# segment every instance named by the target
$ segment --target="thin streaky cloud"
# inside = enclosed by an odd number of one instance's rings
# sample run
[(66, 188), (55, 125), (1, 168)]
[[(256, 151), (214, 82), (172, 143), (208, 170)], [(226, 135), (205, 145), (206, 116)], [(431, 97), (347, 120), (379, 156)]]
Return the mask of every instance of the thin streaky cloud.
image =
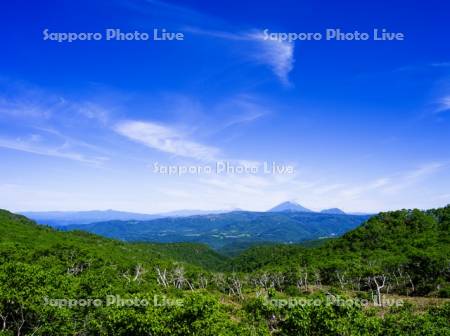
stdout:
[(437, 102), (438, 107), (436, 108), (435, 113), (441, 113), (450, 111), (450, 94), (439, 99), (438, 104)]
[(45, 145), (36, 144), (32, 135), (31, 141), (27, 141), (19, 139), (0, 138), (0, 147), (13, 150), (20, 151), (33, 154), (46, 156), (67, 159), (80, 162), (93, 164), (98, 165), (104, 162), (108, 158), (104, 157), (89, 157), (81, 153), (70, 150), (66, 144), (59, 146), (52, 147)]
[(430, 162), (419, 167), (415, 169), (404, 173), (400, 175), (395, 178), (393, 183), (383, 188), (383, 191), (389, 193), (398, 192), (406, 188), (414, 185), (424, 179), (437, 173), (442, 169), (446, 167), (446, 164), (441, 162)]
[[(161, 1), (147, 0), (146, 3), (159, 10), (174, 17), (181, 22), (184, 31), (195, 34), (207, 36), (220, 39), (235, 41), (247, 44), (241, 47), (247, 50), (245, 57), (257, 64), (268, 66), (284, 86), (291, 86), (288, 76), (294, 66), (294, 43), (290, 42), (273, 39), (265, 39), (262, 30), (253, 29), (245, 31), (235, 32), (230, 29), (231, 25), (219, 19), (190, 8)], [(140, 6), (135, 2), (126, 1), (122, 4), (135, 8), (145, 10), (145, 6)], [(224, 29), (206, 29), (198, 27), (206, 22), (211, 26), (219, 27), (228, 27)], [(255, 48), (249, 45), (256, 42), (257, 47)]]
[(243, 95), (229, 99), (215, 107), (215, 111), (227, 115), (227, 118), (224, 120), (222, 128), (226, 128), (234, 126), (239, 125), (250, 123), (255, 121), (270, 113), (267, 107), (264, 107), (258, 100), (250, 96)]
[(441, 162), (431, 162), (420, 166), (412, 170), (407, 171), (389, 176), (381, 177), (373, 181), (371, 181), (363, 185), (343, 188), (339, 193), (340, 197), (351, 198), (357, 198), (370, 192), (378, 192), (388, 194), (396, 193), (415, 185), (424, 179), (437, 173), (447, 165)]
[(337, 184), (326, 185), (315, 188), (313, 190), (314, 193), (319, 195), (324, 194), (326, 194), (331, 192), (342, 188), (346, 186), (345, 185), (340, 183), (335, 183)]
[(339, 197), (350, 198), (357, 198), (364, 194), (365, 194), (372, 191), (378, 190), (387, 185), (392, 181), (389, 177), (382, 177), (372, 181), (371, 181), (365, 184), (351, 187), (346, 187), (342, 190), (339, 193)]
[(32, 128), (36, 130), (44, 133), (50, 135), (52, 135), (60, 139), (65, 143), (69, 144), (72, 146), (82, 147), (96, 152), (105, 155), (109, 155), (109, 151), (106, 149), (96, 145), (87, 142), (83, 140), (74, 138), (65, 134), (58, 130), (51, 127), (32, 126)]
[[(248, 53), (250, 59), (258, 64), (268, 66), (280, 81), (284, 85), (288, 86), (291, 84), (289, 80), (289, 73), (294, 69), (294, 48), (295, 46), (293, 42), (284, 41), (276, 39), (266, 39), (262, 31), (255, 29), (249, 32), (236, 32), (238, 33), (224, 31), (208, 30), (191, 27), (185, 29), (190, 32), (211, 37), (241, 42), (244, 43), (256, 43), (256, 47), (253, 52)], [(248, 51), (251, 51), (252, 47), (248, 47)]]
[(147, 122), (128, 120), (127, 121), (119, 122), (114, 129), (117, 133), (143, 145), (160, 151), (178, 156), (190, 158), (205, 161), (211, 161), (215, 159), (220, 152), (220, 150), (214, 147), (204, 145), (189, 139), (180, 132), (172, 128), (151, 122)]
[(435, 62), (437, 63), (432, 63), (431, 66), (434, 67), (450, 67), (450, 62)]

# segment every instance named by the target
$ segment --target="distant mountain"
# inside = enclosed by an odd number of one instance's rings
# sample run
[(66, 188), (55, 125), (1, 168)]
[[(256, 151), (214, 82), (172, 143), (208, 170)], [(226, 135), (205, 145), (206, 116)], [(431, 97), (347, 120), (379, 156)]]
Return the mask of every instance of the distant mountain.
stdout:
[(21, 214), (36, 221), (40, 224), (44, 224), (52, 226), (59, 226), (75, 224), (85, 224), (94, 222), (114, 220), (149, 220), (158, 218), (157, 215), (135, 213), (110, 210), (93, 210), (91, 211), (59, 211), (37, 212), (21, 212)]
[(270, 212), (313, 212), (297, 203), (293, 202), (284, 202), (280, 204), (269, 210), (267, 211)]
[(130, 221), (110, 221), (79, 225), (72, 225), (60, 226), (61, 230), (83, 230), (108, 237), (129, 241), (166, 242), (188, 242), (205, 243), (216, 249), (224, 248), (227, 244), (247, 244), (271, 242), (290, 243), (295, 243), (313, 239), (338, 236), (356, 227), (369, 218), (369, 216), (360, 216), (325, 214), (311, 212), (289, 211), (275, 212), (254, 212), (240, 211), (218, 214), (184, 217), (169, 217), (143, 221), (134, 220)]
[(238, 209), (234, 209), (232, 210), (177, 210), (169, 212), (155, 214), (158, 218), (171, 217), (185, 217), (199, 215), (219, 214), (224, 213), (235, 211)]
[(76, 224), (84, 224), (107, 221), (118, 220), (126, 221), (137, 220), (149, 220), (168, 217), (182, 217), (186, 216), (211, 214), (228, 212), (225, 210), (210, 211), (198, 210), (181, 210), (170, 212), (155, 214), (147, 214), (127, 212), (111, 210), (94, 210), (92, 211), (60, 211), (38, 212), (21, 212), (21, 214), (41, 224), (52, 226), (62, 226)]
[(376, 213), (362, 212), (349, 212), (346, 214), (355, 215), (368, 215), (372, 216), (376, 215)]
[(328, 209), (325, 209), (320, 211), (321, 213), (328, 214), (338, 214), (345, 215), (346, 213), (340, 209), (338, 208), (332, 208)]

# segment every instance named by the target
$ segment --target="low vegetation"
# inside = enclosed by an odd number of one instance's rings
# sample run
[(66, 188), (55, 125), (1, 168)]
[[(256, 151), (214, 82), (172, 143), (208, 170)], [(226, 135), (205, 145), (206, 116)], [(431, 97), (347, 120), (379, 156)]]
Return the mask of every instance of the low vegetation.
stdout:
[(450, 335), (450, 267), (450, 242), (449, 238), (450, 206), (429, 211), (409, 210), (381, 213), (342, 237), (306, 246), (294, 245), (270, 245), (254, 246), (233, 258), (225, 257), (200, 244), (162, 244), (126, 243), (79, 231), (60, 232), (48, 227), (38, 225), (24, 217), (0, 210), (0, 335), (321, 335)]

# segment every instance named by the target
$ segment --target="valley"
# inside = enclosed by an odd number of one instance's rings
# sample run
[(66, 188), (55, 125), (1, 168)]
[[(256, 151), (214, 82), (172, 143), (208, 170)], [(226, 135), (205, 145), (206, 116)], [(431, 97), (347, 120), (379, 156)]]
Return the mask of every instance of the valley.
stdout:
[[(78, 230), (67, 232), (36, 224), (25, 217), (2, 210), (0, 214), (0, 316), (3, 320), (3, 334), (36, 335), (60, 334), (171, 335), (390, 335), (444, 335), (449, 333), (450, 302), (449, 246), (450, 206), (426, 211), (406, 210), (382, 213), (373, 216), (341, 237), (302, 244), (254, 244), (226, 257), (203, 244), (193, 243), (137, 243), (114, 240)], [(242, 220), (254, 219), (254, 214), (238, 213)], [(296, 218), (300, 213), (290, 212), (286, 218)], [(107, 298), (121, 298), (113, 302)], [(97, 305), (85, 305), (88, 301)]]

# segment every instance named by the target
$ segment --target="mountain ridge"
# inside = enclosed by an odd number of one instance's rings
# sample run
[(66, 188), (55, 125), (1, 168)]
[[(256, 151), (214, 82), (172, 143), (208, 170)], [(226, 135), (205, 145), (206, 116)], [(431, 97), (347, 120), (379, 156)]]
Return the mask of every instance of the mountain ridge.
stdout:
[[(236, 208), (229, 210), (209, 210), (187, 209), (156, 213), (142, 213), (109, 209), (107, 210), (93, 210), (71, 211), (21, 211), (17, 213), (25, 216), (41, 224), (49, 225), (55, 227), (70, 225), (88, 224), (106, 221), (114, 221), (118, 220), (125, 221), (131, 221), (135, 220), (140, 221), (171, 217), (187, 217), (201, 215), (219, 214), (243, 211), (258, 213), (260, 211), (249, 211)], [(347, 213), (338, 208), (329, 208), (318, 211), (311, 210), (294, 201), (285, 201), (273, 207), (265, 212), (304, 212), (311, 213), (361, 215), (373, 215), (372, 213), (358, 212), (353, 212)]]
[(96, 222), (118, 220), (149, 220), (168, 217), (184, 217), (196, 215), (204, 215), (230, 212), (233, 210), (178, 210), (167, 212), (151, 214), (142, 213), (138, 213), (108, 209), (109, 210), (66, 211), (47, 211), (37, 212), (29, 211), (19, 212), (19, 214), (23, 215), (41, 224), (53, 226), (60, 226), (76, 224), (87, 224)]
[(128, 241), (173, 242), (188, 242), (205, 243), (218, 250), (229, 244), (263, 242), (296, 243), (313, 239), (338, 236), (359, 225), (371, 216), (364, 216), (324, 214), (313, 212), (259, 212), (235, 211), (230, 213), (191, 216), (187, 217), (173, 217), (161, 218), (145, 221), (109, 221), (86, 224), (60, 226), (60, 230), (82, 230), (108, 237)]
[(320, 211), (320, 213), (331, 214), (338, 214), (345, 215), (346, 213), (340, 209), (338, 208), (331, 208), (327, 209), (324, 209)]

